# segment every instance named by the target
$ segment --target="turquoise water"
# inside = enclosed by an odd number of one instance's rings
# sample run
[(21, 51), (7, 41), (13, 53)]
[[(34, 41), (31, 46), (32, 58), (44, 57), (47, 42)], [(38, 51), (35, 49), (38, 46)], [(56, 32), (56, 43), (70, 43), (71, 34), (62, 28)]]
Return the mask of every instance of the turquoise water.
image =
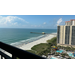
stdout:
[[(71, 52), (67, 54), (70, 55), (68, 56), (74, 57), (74, 56)], [(56, 52), (62, 53), (64, 51), (62, 50), (57, 50)]]
[(64, 51), (62, 50), (57, 50), (56, 52), (62, 53)]
[(69, 56), (73, 57), (75, 56), (71, 53), (68, 53)]
[(49, 59), (56, 59), (58, 58), (52, 57)]
[[(16, 28), (0, 28), (0, 41), (1, 41), (8, 44), (15, 45), (19, 45), (25, 43), (25, 44), (29, 42), (31, 42), (38, 39), (46, 36), (51, 33), (56, 33), (57, 31), (57, 29), (22, 29), (18, 28), (20, 29)], [(36, 32), (40, 33), (42, 32), (49, 33), (47, 35), (37, 34), (29, 33), (31, 32)]]

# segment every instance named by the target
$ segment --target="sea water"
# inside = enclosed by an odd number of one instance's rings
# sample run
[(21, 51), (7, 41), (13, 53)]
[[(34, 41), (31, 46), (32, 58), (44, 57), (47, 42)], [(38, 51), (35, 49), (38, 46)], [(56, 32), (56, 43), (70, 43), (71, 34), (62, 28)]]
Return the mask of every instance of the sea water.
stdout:
[[(57, 32), (57, 29), (28, 29), (14, 28), (0, 28), (0, 41), (8, 44), (16, 46), (14, 45), (20, 45), (21, 44), (22, 45), (23, 43), (27, 44), (25, 43), (31, 42), (35, 40), (37, 40), (43, 37), (48, 36), (48, 34), (55, 33)], [(47, 34), (39, 34), (29, 33), (32, 32), (43, 33), (41, 32), (49, 33)]]

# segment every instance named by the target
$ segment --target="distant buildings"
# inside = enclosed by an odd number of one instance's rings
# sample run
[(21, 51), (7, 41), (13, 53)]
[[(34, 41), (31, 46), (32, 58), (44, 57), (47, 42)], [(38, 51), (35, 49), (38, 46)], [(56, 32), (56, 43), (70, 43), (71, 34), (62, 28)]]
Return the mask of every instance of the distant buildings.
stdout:
[(70, 46), (75, 47), (75, 19), (71, 19), (70, 21), (66, 21), (65, 24), (66, 25), (58, 25), (57, 28), (57, 45), (66, 46), (68, 46), (72, 47)]

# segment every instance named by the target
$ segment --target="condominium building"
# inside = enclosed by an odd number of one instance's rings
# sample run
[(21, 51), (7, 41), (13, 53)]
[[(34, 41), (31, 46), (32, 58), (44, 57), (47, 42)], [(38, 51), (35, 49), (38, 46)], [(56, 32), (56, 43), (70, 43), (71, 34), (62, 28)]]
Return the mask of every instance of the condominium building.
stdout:
[(75, 47), (75, 19), (71, 19), (70, 21), (66, 21), (65, 24), (66, 25), (58, 25), (57, 28), (57, 45), (64, 46), (68, 46), (72, 47), (70, 46)]

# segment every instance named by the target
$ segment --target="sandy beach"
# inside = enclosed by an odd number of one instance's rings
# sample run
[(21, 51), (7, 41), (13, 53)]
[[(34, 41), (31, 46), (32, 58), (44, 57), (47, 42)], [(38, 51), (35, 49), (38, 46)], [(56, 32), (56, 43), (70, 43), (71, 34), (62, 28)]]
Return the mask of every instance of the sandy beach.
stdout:
[[(54, 37), (56, 37), (57, 33), (53, 33), (48, 35), (47, 36), (37, 40), (29, 43), (27, 44), (23, 44), (21, 47), (17, 47), (24, 50), (31, 50), (31, 48), (35, 45), (42, 43), (46, 43), (47, 41), (48, 40)], [(54, 34), (56, 35), (53, 35)]]
[[(20, 46), (16, 47), (24, 50), (31, 50), (31, 48), (35, 45), (42, 43), (46, 43), (47, 41), (48, 40), (52, 38), (57, 36), (57, 33), (54, 33), (50, 34), (37, 40), (29, 43), (28, 44), (24, 44)], [(0, 50), (9, 56), (12, 57), (12, 55), (4, 50)], [(53, 36), (53, 34), (54, 34), (54, 35)]]

